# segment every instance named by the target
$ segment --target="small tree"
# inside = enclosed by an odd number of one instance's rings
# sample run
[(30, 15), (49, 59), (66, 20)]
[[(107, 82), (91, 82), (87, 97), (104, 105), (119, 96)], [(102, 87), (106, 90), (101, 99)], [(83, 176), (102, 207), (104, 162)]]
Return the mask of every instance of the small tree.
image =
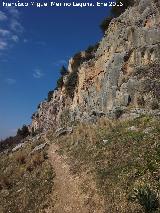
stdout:
[(20, 129), (18, 129), (17, 134), (17, 136), (21, 136), (23, 138), (27, 137), (30, 133), (29, 132), (28, 127), (26, 125), (22, 125), (24, 126)]

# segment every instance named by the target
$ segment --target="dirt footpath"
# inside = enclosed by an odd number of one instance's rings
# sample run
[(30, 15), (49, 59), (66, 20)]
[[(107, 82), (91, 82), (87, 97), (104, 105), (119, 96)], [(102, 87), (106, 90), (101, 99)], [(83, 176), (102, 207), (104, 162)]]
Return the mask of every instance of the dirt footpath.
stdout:
[(56, 176), (54, 180), (54, 189), (53, 194), (55, 202), (54, 208), (53, 212), (58, 213), (88, 213), (90, 212), (84, 204), (85, 200), (85, 199), (84, 195), (82, 195), (79, 189), (79, 181), (71, 175), (69, 171), (69, 167), (66, 163), (63, 157), (61, 156), (56, 152), (58, 148), (56, 144), (52, 144), (49, 149), (49, 158), (54, 169), (56, 174)]

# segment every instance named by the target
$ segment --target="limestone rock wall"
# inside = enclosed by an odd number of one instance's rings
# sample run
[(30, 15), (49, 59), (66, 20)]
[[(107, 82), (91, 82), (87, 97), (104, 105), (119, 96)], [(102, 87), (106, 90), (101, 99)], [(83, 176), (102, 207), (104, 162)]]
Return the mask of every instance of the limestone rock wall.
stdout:
[[(40, 129), (52, 128), (61, 124), (63, 115), (66, 119), (74, 120), (78, 119), (80, 120), (89, 119), (89, 118), (93, 112), (102, 113), (107, 115), (119, 107), (123, 109), (138, 107), (148, 109), (158, 109), (159, 107), (158, 97), (154, 93), (159, 91), (160, 85), (159, 81), (160, 77), (157, 73), (159, 73), (160, 49), (160, 7), (159, 3), (153, 0), (141, 0), (133, 7), (128, 9), (119, 17), (112, 20), (109, 27), (101, 41), (97, 50), (95, 53), (95, 57), (84, 62), (77, 68), (78, 72), (78, 79), (73, 98), (68, 97), (65, 91), (65, 86), (57, 91), (54, 92), (52, 100), (49, 102), (42, 102), (37, 112), (32, 121), (31, 128), (35, 130)], [(74, 60), (70, 59), (68, 69), (70, 73), (74, 71)], [(151, 86), (150, 91), (147, 92), (143, 89)], [(156, 75), (150, 75), (150, 70), (152, 70)], [(141, 73), (145, 73), (146, 70), (147, 75), (141, 75)], [(64, 80), (64, 83), (67, 79), (67, 75)]]

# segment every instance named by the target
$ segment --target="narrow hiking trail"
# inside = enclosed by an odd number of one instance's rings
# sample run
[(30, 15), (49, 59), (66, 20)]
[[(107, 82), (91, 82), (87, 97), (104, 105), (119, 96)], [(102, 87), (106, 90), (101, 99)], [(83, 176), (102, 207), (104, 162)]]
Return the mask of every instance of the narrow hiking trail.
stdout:
[(56, 175), (54, 181), (53, 200), (55, 201), (54, 206), (54, 212), (52, 209), (52, 212), (59, 213), (89, 213), (90, 211), (86, 208), (84, 204), (85, 200), (85, 197), (80, 193), (78, 180), (74, 178), (73, 177), (70, 173), (68, 164), (65, 162), (64, 158), (57, 153), (58, 147), (57, 145), (53, 144), (51, 144), (49, 150), (49, 158), (52, 165), (55, 171)]

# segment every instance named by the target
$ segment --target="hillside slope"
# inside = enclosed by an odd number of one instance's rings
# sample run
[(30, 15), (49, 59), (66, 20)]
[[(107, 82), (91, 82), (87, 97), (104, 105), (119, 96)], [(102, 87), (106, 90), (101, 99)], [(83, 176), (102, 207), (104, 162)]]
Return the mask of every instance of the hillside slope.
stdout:
[(88, 212), (100, 212), (97, 210), (101, 207), (101, 213), (156, 213), (160, 212), (160, 118), (156, 117), (142, 116), (130, 121), (110, 121), (102, 118), (95, 124), (83, 124), (81, 123), (76, 126), (71, 134), (63, 135), (59, 136), (56, 140), (56, 135), (51, 132), (48, 137), (52, 143), (56, 143), (58, 153), (63, 156), (67, 156), (67, 161), (69, 165), (71, 173), (75, 178), (79, 178), (81, 185), (81, 190), (87, 199), (87, 206), (90, 211)]
[(22, 143), (16, 146), (12, 149), (0, 153), (0, 213), (27, 213), (31, 212), (33, 213), (44, 212), (52, 207), (53, 203), (49, 195), (51, 192), (54, 185), (54, 181), (55, 173), (48, 159), (48, 146), (43, 147), (42, 144), (44, 144), (44, 139), (40, 137), (33, 138), (26, 138), (25, 142)]
[(29, 128), (29, 135), (22, 140), (18, 145), (14, 144), (4, 147), (0, 153), (0, 213), (41, 213), (80, 213), (160, 213), (160, 207), (160, 79), (160, 6), (158, 0), (135, 0), (135, 5), (129, 8), (117, 18), (113, 19), (99, 44), (92, 48), (76, 54), (69, 60), (68, 69), (59, 81), (58, 87), (53, 92), (49, 92), (48, 99), (40, 103), (37, 110), (32, 116), (32, 122)]
[(69, 134), (50, 131), (43, 135), (29, 138), (23, 145), (16, 147), (7, 153), (1, 153), (0, 158), (0, 212), (5, 213), (11, 212), (22, 213), (69, 213), (73, 212), (100, 213), (160, 213), (160, 118), (156, 116), (143, 116), (129, 121), (115, 120), (109, 120), (105, 118), (100, 118), (96, 124), (87, 124), (81, 123), (77, 124)]

